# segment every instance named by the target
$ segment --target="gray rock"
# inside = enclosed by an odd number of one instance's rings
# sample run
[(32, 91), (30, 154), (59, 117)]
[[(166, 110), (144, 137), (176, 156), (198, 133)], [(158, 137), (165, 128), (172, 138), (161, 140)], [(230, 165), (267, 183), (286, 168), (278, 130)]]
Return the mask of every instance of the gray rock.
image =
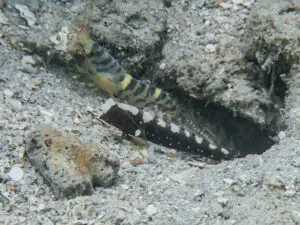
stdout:
[(23, 178), (24, 174), (23, 169), (22, 170), (19, 166), (15, 166), (13, 167), (12, 167), (8, 174), (7, 174), (10, 178), (12, 181), (17, 182), (21, 180)]
[(29, 9), (26, 5), (16, 4), (15, 3), (15, 8), (20, 12), (20, 16), (26, 20), (28, 25), (31, 26), (32, 26), (36, 23), (36, 19), (37, 20), (35, 16)]

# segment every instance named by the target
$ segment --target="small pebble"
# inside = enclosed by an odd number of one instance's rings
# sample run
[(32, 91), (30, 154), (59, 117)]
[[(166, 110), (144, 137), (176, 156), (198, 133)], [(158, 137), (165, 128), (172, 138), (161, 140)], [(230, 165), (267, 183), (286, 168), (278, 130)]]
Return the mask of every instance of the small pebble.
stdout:
[(139, 216), (141, 216), (142, 215), (140, 211), (138, 209), (134, 208), (133, 209), (133, 214), (138, 217)]
[(195, 213), (199, 213), (201, 211), (201, 207), (194, 207), (196, 208), (191, 208), (191, 211)]
[(245, 2), (242, 0), (232, 0), (232, 3), (235, 4), (243, 4)]
[(8, 103), (12, 108), (14, 110), (21, 110), (23, 106), (22, 107), (22, 103), (18, 100), (14, 99), (10, 99)]
[(37, 73), (38, 70), (36, 70), (38, 69), (29, 64), (22, 64), (18, 69), (23, 72), (26, 73), (30, 74), (35, 73)]
[(208, 44), (207, 46), (206, 44), (205, 51), (208, 53), (212, 53), (216, 51), (216, 45), (214, 44)]
[(300, 168), (300, 158), (295, 158), (291, 161), (291, 165), (295, 167)]
[(254, 1), (250, 1), (248, 2), (244, 2), (242, 5), (247, 8), (251, 8), (254, 3)]
[(33, 59), (33, 57), (29, 55), (25, 55), (22, 57), (22, 61), (20, 61), (24, 64), (36, 65), (36, 63), (37, 63), (35, 59)]
[(232, 8), (232, 4), (225, 2), (221, 2), (220, 5), (221, 8), (226, 9), (231, 9)]
[(194, 168), (190, 168), (185, 170), (180, 173), (170, 175), (169, 177), (173, 180), (177, 182), (182, 185), (186, 184), (186, 181), (195, 176), (199, 170), (197, 169), (199, 168), (192, 167)]
[(45, 116), (52, 117), (54, 116), (54, 114), (48, 111), (41, 107), (38, 107), (40, 114)]
[(224, 180), (223, 178), (223, 182), (227, 184), (231, 185), (235, 182), (233, 180), (229, 178), (225, 178)]
[(156, 207), (152, 204), (151, 204), (147, 206), (146, 211), (146, 212), (149, 217), (154, 215), (157, 214), (158, 211)]
[(48, 125), (52, 124), (53, 120), (51, 119), (54, 117), (44, 116), (43, 118), (43, 122), (44, 124), (48, 124)]
[[(10, 201), (7, 197), (0, 192), (0, 208), (2, 204), (2, 209), (9, 205)], [(2, 219), (2, 215), (0, 212), (0, 220), (0, 224), (2, 224), (4, 223), (1, 223), (2, 222), (1, 217)], [(6, 224), (5, 222), (4, 225), (5, 224)]]
[(59, 201), (55, 202), (52, 206), (52, 207), (58, 214), (62, 215), (64, 213), (65, 209), (66, 208), (64, 203)]
[(280, 131), (278, 134), (279, 139), (281, 140), (285, 138), (286, 136), (286, 135), (284, 131)]
[(73, 120), (73, 121), (75, 124), (79, 124), (80, 123), (80, 119), (77, 117), (76, 116)]
[(295, 190), (288, 190), (283, 194), (288, 197), (292, 197), (295, 196), (296, 192)]
[(201, 200), (205, 195), (205, 192), (204, 194), (203, 190), (198, 189), (195, 193), (193, 199), (195, 201), (200, 202)]
[(25, 151), (25, 147), (17, 147), (16, 151), (18, 152), (18, 158), (19, 162), (22, 162), (24, 158)]
[(11, 179), (12, 181), (16, 182), (22, 179), (24, 174), (23, 170), (18, 166), (13, 166), (15, 167), (12, 167), (8, 174), (8, 175)]
[(24, 113), (17, 113), (15, 117), (16, 120), (19, 121), (25, 121), (27, 117), (28, 116)]
[(207, 167), (207, 164), (203, 162), (195, 162), (191, 161), (187, 163), (190, 165), (188, 166), (192, 166), (197, 167), (202, 169), (203, 168)]
[(82, 207), (79, 205), (75, 205), (73, 209), (72, 210), (72, 214), (74, 218), (81, 219), (82, 217)]
[(0, 127), (1, 129), (6, 127), (8, 123), (8, 121), (6, 120), (0, 120)]
[[(28, 30), (31, 29), (27, 26), (22, 25), (18, 25), (19, 28), (23, 30)], [(21, 44), (21, 45), (23, 44), (19, 43), (17, 44)]]
[(293, 211), (292, 214), (292, 219), (295, 224), (300, 224), (300, 211)]
[(251, 183), (251, 179), (248, 175), (244, 174), (243, 174), (238, 177), (239, 181), (240, 181), (244, 184), (250, 184)]
[(14, 94), (14, 92), (8, 89), (5, 89), (3, 92), (6, 97), (12, 97)]
[(226, 206), (228, 203), (228, 199), (224, 197), (221, 197), (221, 196), (217, 198), (218, 203), (222, 205), (222, 206)]
[(129, 189), (129, 186), (126, 184), (122, 184), (121, 187), (122, 189), (127, 190)]
[(236, 11), (240, 9), (239, 5), (237, 4), (233, 4), (232, 9), (234, 11)]
[(42, 82), (39, 80), (33, 80), (30, 84), (30, 88), (28, 89), (36, 89), (40, 87)]
[[(96, 110), (90, 106), (87, 106), (86, 109), (87, 112), (94, 112)], [(71, 109), (73, 110), (72, 107)]]
[(164, 68), (165, 70), (165, 65), (166, 67), (165, 63), (161, 63), (159, 67), (159, 68), (163, 70)]
[(39, 216), (41, 217), (38, 217), (39, 224), (50, 225), (54, 225), (54, 224), (48, 217), (44, 216)]

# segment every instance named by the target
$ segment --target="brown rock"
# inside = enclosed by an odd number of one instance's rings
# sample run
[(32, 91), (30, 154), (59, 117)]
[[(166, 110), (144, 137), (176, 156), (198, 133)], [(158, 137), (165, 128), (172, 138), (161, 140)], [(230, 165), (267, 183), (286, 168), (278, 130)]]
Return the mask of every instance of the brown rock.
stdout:
[(119, 167), (119, 159), (101, 146), (81, 142), (78, 138), (67, 134), (56, 131), (50, 128), (43, 128), (32, 133), (26, 150), (27, 156), (31, 163), (37, 170), (50, 184), (54, 192), (57, 197), (75, 197), (80, 195), (93, 194), (93, 186), (108, 186), (112, 185), (116, 178)]

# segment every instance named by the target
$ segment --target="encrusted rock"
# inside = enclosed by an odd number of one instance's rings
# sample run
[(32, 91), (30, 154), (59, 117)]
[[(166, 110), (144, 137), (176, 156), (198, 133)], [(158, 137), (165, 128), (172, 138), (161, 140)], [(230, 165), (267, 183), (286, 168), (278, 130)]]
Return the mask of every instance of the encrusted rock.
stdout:
[(28, 145), (26, 150), (27, 156), (32, 164), (37, 170), (50, 184), (54, 192), (57, 197), (75, 197), (79, 195), (92, 194), (94, 186), (104, 186), (106, 187), (112, 185), (116, 179), (119, 167), (119, 159), (101, 146), (81, 142), (78, 138), (59, 132), (47, 127), (36, 131), (31, 134)]

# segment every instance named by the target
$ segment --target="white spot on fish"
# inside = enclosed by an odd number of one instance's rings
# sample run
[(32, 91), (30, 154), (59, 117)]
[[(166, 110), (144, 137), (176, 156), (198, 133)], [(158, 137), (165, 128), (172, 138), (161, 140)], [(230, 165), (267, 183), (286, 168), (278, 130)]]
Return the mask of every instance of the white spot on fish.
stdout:
[(171, 131), (174, 133), (179, 133), (180, 131), (180, 127), (177, 125), (173, 123), (170, 123)]
[(119, 108), (124, 109), (122, 110), (128, 111), (132, 113), (132, 115), (137, 115), (139, 111), (139, 109), (133, 106), (126, 104), (122, 103), (118, 103)]
[(159, 118), (158, 121), (157, 125), (158, 124), (160, 126), (165, 128), (167, 125), (165, 121)]
[(113, 106), (117, 104), (112, 98), (108, 98), (110, 99), (106, 100), (104, 104), (102, 104), (101, 109), (103, 113), (104, 114), (108, 112)]
[(150, 114), (152, 113), (146, 112), (144, 110), (143, 115), (143, 120), (146, 124), (147, 123), (153, 120), (154, 119), (154, 115)]
[(201, 144), (203, 142), (203, 138), (200, 137), (196, 135), (195, 138), (196, 142), (199, 144)]
[(165, 63), (161, 63), (163, 64), (160, 64), (159, 68), (163, 70), (165, 67), (166, 66)]
[(188, 130), (184, 130), (184, 132), (186, 136), (186, 137), (190, 137), (191, 135), (189, 131)]
[(209, 144), (209, 148), (212, 150), (218, 149), (217, 148), (217, 146), (212, 144)]
[(141, 135), (141, 130), (139, 129), (138, 128), (135, 132), (135, 136), (137, 137)]
[(225, 154), (226, 155), (230, 154), (229, 153), (229, 151), (227, 149), (223, 148), (221, 148), (221, 152)]

